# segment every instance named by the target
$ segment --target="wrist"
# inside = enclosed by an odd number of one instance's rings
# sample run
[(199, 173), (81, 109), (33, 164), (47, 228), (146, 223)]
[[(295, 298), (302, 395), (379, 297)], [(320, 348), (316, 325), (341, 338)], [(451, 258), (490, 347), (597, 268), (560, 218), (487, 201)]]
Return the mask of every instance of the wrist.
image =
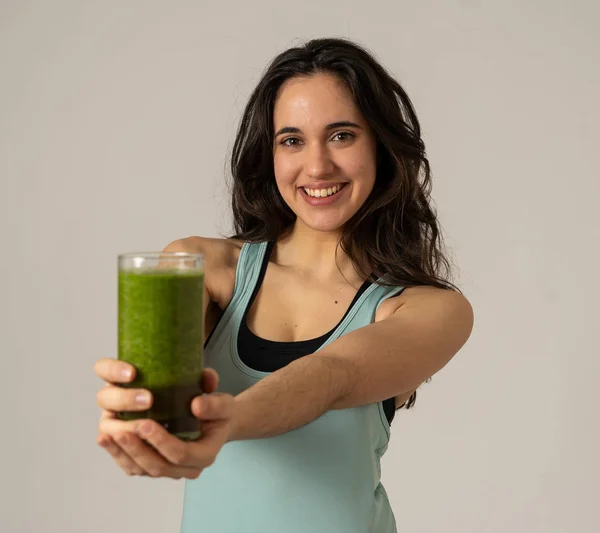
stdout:
[(229, 420), (228, 425), (227, 437), (226, 442), (232, 442), (238, 440), (242, 440), (239, 438), (240, 432), (240, 415), (240, 407), (239, 409), (240, 402), (238, 396), (234, 396), (234, 407), (232, 416)]

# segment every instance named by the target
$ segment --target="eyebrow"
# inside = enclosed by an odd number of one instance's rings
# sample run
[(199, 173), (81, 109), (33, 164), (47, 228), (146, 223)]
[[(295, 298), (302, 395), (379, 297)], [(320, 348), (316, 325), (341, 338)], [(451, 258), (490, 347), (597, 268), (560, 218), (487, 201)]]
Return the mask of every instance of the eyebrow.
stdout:
[[(329, 130), (346, 127), (361, 129), (363, 128), (355, 123), (350, 121), (340, 121), (331, 123), (326, 126), (326, 129)], [(284, 127), (277, 131), (275, 137), (283, 134), (292, 133), (303, 133), (300, 129), (295, 127), (291, 127), (287, 126), (289, 127)]]

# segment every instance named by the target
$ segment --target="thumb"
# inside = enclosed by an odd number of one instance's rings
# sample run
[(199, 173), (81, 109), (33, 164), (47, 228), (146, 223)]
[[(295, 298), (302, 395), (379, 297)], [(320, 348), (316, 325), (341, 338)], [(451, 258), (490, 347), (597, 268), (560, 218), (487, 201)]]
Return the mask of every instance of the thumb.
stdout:
[(196, 397), (192, 400), (191, 407), (192, 414), (197, 418), (201, 420), (227, 420), (233, 416), (235, 398), (229, 394), (215, 392), (217, 393), (205, 394)]

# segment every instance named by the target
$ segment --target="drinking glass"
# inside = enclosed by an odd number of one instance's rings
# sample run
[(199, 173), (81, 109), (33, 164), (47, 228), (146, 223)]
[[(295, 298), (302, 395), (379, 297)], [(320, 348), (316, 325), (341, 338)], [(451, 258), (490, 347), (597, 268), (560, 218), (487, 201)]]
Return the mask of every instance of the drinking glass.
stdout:
[(203, 312), (204, 272), (202, 254), (155, 252), (121, 254), (118, 258), (118, 359), (136, 367), (135, 380), (123, 386), (150, 390), (153, 396), (153, 403), (148, 410), (139, 412), (119, 412), (118, 417), (123, 420), (147, 418), (155, 420), (171, 433), (184, 440), (195, 440), (201, 436), (201, 422), (191, 414), (191, 402), (194, 397), (201, 394), (201, 375), (203, 368), (204, 321)]

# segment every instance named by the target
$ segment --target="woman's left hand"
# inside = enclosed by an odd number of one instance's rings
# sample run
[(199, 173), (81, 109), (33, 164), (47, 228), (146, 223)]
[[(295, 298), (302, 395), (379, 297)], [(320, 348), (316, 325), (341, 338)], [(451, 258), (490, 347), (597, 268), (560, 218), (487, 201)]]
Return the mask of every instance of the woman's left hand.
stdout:
[(202, 383), (204, 394), (193, 399), (191, 406), (192, 412), (196, 418), (202, 421), (202, 436), (196, 441), (184, 441), (167, 432), (162, 426), (149, 419), (123, 422), (114, 418), (113, 413), (107, 412), (100, 422), (97, 443), (107, 450), (121, 468), (129, 475), (137, 475), (157, 477), (196, 479), (204, 469), (213, 464), (219, 451), (230, 438), (234, 411), (234, 398), (229, 394), (214, 392), (218, 382), (218, 373), (212, 369), (204, 369)]

